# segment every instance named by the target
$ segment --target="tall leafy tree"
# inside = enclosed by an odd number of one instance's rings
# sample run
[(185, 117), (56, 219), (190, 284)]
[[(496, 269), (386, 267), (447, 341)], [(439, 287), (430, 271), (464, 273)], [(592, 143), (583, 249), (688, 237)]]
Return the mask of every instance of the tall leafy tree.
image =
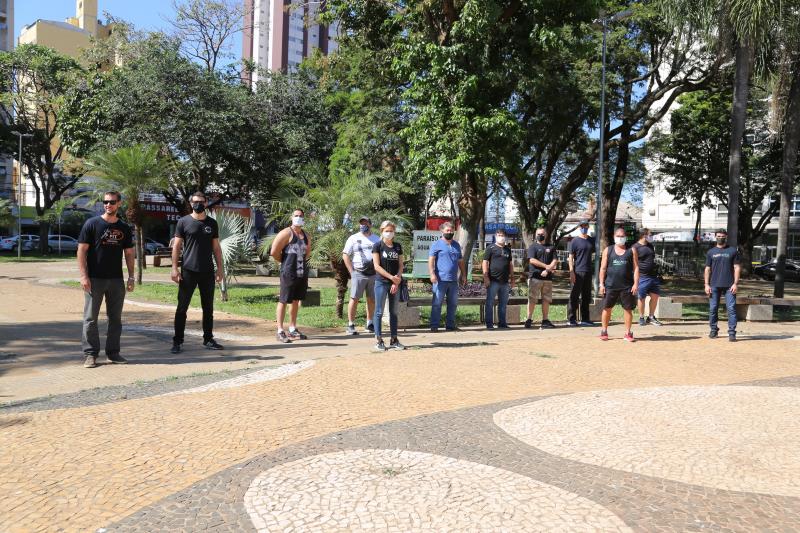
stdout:
[(4, 156), (18, 158), (18, 139), (11, 131), (34, 135), (23, 144), (22, 162), (28, 171), (28, 179), (35, 190), (35, 208), (40, 220), (40, 252), (46, 253), (49, 230), (49, 224), (44, 216), (63, 195), (75, 185), (79, 178), (68, 161), (69, 157), (59, 137), (63, 119), (63, 102), (70, 89), (83, 72), (75, 60), (46, 47), (25, 43), (12, 51), (0, 51), (0, 78), (8, 81), (0, 86), (0, 151)]
[(159, 147), (155, 145), (131, 145), (133, 146), (97, 152), (86, 162), (87, 171), (97, 180), (94, 185), (99, 185), (105, 190), (119, 190), (122, 195), (127, 220), (134, 225), (136, 232), (135, 246), (137, 257), (137, 283), (142, 284), (142, 272), (145, 259), (143, 225), (144, 212), (139, 201), (140, 194), (160, 190), (166, 186), (166, 178), (163, 164), (159, 157)]

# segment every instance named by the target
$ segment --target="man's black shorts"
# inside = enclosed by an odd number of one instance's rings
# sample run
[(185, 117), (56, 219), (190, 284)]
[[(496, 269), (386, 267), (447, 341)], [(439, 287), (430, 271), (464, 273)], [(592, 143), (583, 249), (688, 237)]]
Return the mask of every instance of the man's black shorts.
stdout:
[(290, 303), (294, 301), (301, 301), (305, 299), (308, 287), (308, 278), (304, 277), (300, 278), (288, 278), (280, 277), (280, 289), (278, 301), (281, 303)]
[(615, 306), (619, 301), (624, 309), (629, 311), (634, 309), (637, 304), (637, 296), (631, 293), (631, 287), (623, 289), (606, 289), (605, 295), (603, 299), (603, 307), (607, 309)]

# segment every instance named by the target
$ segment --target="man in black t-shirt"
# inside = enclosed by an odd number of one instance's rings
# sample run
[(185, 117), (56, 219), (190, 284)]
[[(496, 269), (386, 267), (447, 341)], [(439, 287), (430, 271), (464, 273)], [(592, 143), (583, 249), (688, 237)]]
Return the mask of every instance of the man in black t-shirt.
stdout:
[[(216, 342), (213, 337), (213, 303), (215, 283), (223, 281), (224, 269), (217, 221), (205, 214), (207, 201), (204, 193), (197, 191), (190, 198), (193, 213), (179, 219), (176, 229), (172, 252), (172, 280), (179, 284), (178, 301), (174, 322), (175, 331), (171, 353), (176, 354), (182, 352), (187, 312), (195, 288), (199, 288), (203, 317), (203, 344), (207, 349), (222, 350), (223, 346)], [(181, 270), (177, 270), (182, 249)], [(216, 274), (213, 260), (216, 259)]]
[(705, 292), (710, 298), (709, 321), (710, 329), (709, 338), (716, 338), (718, 334), (718, 308), (721, 295), (725, 295), (728, 318), (728, 331), (729, 341), (736, 342), (737, 317), (736, 308), (736, 296), (741, 269), (740, 265), (741, 259), (737, 249), (727, 245), (727, 232), (724, 228), (716, 232), (716, 245), (707, 252), (704, 274), (705, 286)]
[(122, 327), (121, 317), (126, 289), (122, 272), (122, 258), (124, 254), (128, 272), (127, 291), (134, 291), (134, 255), (131, 228), (117, 217), (117, 212), (120, 206), (121, 196), (118, 191), (111, 191), (104, 194), (103, 201), (104, 213), (85, 222), (79, 234), (77, 255), (81, 278), (81, 285), (85, 293), (85, 302), (82, 335), (82, 342), (84, 354), (84, 367), (93, 368), (97, 366), (96, 362), (100, 349), (100, 343), (97, 323), (100, 306), (105, 298), (108, 321), (105, 349), (106, 356), (111, 363), (122, 364), (128, 362), (120, 354), (120, 339)]
[[(568, 259), (570, 274), (571, 289), (567, 311), (568, 317), (569, 326), (594, 326), (590, 318), (590, 304), (592, 292), (593, 272), (592, 255), (595, 251), (595, 244), (588, 236), (589, 221), (585, 219), (580, 221), (579, 232), (579, 237), (572, 239), (568, 246)], [(578, 323), (577, 312), (580, 300), (580, 323)]]
[(494, 329), (493, 320), (493, 305), (496, 297), (498, 300), (498, 320), (500, 329), (509, 329), (506, 318), (506, 310), (510, 292), (514, 287), (514, 276), (512, 254), (506, 243), (506, 232), (502, 229), (498, 229), (495, 234), (495, 244), (488, 246), (485, 251), (482, 263), (483, 278), (487, 293), (485, 305), (485, 320), (487, 329)]
[[(639, 239), (632, 247), (636, 253), (638, 261), (640, 274), (640, 279), (638, 287), (638, 297), (639, 325), (644, 326), (650, 324), (661, 326), (661, 322), (655, 317), (655, 312), (660, 292), (660, 281), (658, 277), (655, 261), (655, 252), (652, 243), (652, 234), (649, 229), (643, 228), (639, 234)], [(645, 316), (644, 311), (645, 305), (645, 301), (648, 296), (650, 297), (649, 310), (649, 315)]]
[(525, 328), (531, 328), (533, 314), (537, 300), (541, 295), (542, 305), (542, 315), (541, 330), (555, 327), (549, 319), (549, 307), (552, 300), (552, 283), (553, 275), (558, 265), (555, 246), (551, 244), (546, 244), (547, 236), (545, 228), (537, 228), (535, 236), (536, 242), (528, 248), (529, 272), (529, 291), (527, 311), (527, 318), (525, 322)]

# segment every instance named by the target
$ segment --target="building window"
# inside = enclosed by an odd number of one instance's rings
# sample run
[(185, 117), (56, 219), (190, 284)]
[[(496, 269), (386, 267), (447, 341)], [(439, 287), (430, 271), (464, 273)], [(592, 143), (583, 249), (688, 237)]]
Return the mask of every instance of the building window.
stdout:
[(795, 217), (800, 217), (800, 196), (794, 196), (792, 200), (790, 211), (790, 216)]
[(717, 205), (717, 215), (726, 215), (728, 214), (728, 210), (726, 205), (721, 203)]

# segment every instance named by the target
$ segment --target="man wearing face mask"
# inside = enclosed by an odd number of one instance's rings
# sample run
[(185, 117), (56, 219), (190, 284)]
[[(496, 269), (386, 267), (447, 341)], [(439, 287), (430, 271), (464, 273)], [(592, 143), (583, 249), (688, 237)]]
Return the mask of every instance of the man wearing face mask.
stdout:
[[(283, 343), (289, 343), (293, 340), (303, 340), (308, 337), (297, 329), (297, 318), (300, 302), (305, 299), (308, 287), (308, 263), (311, 253), (311, 239), (303, 229), (304, 223), (304, 212), (301, 208), (293, 211), (291, 226), (279, 231), (272, 244), (270, 254), (280, 265), (280, 290), (276, 312), (276, 317), (278, 325), (277, 340)], [(284, 323), (287, 305), (290, 305), (290, 325), (288, 333), (284, 330)]]
[[(648, 324), (652, 324), (656, 326), (662, 326), (660, 322), (655, 316), (655, 311), (660, 293), (660, 282), (656, 271), (655, 258), (655, 252), (652, 243), (652, 234), (649, 229), (643, 228), (640, 233), (640, 238), (632, 247), (636, 254), (638, 259), (640, 274), (640, 281), (638, 287), (638, 296), (639, 326), (644, 326)], [(644, 314), (645, 306), (645, 301), (648, 295), (650, 296), (649, 310), (649, 314), (646, 318)]]
[(710, 298), (709, 320), (710, 330), (709, 337), (713, 339), (718, 337), (718, 310), (720, 298), (724, 293), (728, 318), (728, 333), (729, 341), (736, 342), (737, 317), (736, 308), (736, 297), (741, 268), (740, 266), (741, 260), (737, 249), (727, 245), (727, 231), (723, 228), (716, 232), (716, 245), (707, 252), (704, 274), (705, 286), (705, 292)]
[(493, 304), (496, 297), (498, 300), (498, 320), (500, 329), (509, 329), (506, 317), (506, 310), (510, 292), (514, 287), (514, 276), (512, 254), (506, 243), (506, 232), (502, 229), (498, 229), (495, 234), (495, 244), (486, 248), (482, 263), (482, 269), (485, 286), (487, 290), (487, 296), (485, 304), (485, 319), (487, 329), (494, 329), (493, 320)]
[(458, 285), (466, 283), (466, 269), (460, 245), (454, 238), (454, 225), (450, 222), (444, 222), (440, 227), (443, 236), (431, 246), (429, 253), (428, 268), (433, 292), (430, 322), (432, 332), (438, 332), (441, 319), (441, 311), (442, 305), (446, 300), (446, 317), (445, 326), (447, 331), (457, 331), (455, 320), (458, 301)]
[(357, 335), (354, 321), (359, 301), (362, 295), (366, 295), (367, 331), (374, 333), (374, 327), (372, 320), (375, 305), (374, 296), (375, 277), (376, 273), (372, 259), (372, 248), (381, 239), (371, 232), (371, 221), (369, 217), (364, 216), (359, 219), (359, 232), (352, 235), (348, 238), (343, 250), (342, 259), (351, 275), (351, 284), (350, 301), (348, 307), (348, 325), (345, 332), (349, 335)]
[(525, 322), (525, 328), (531, 328), (533, 315), (537, 299), (542, 298), (542, 320), (540, 329), (550, 329), (555, 327), (549, 319), (549, 307), (552, 300), (552, 283), (553, 275), (558, 265), (555, 246), (546, 243), (547, 235), (545, 228), (536, 229), (535, 238), (535, 243), (528, 248), (529, 268), (529, 292), (527, 310), (527, 318)]
[(639, 275), (638, 257), (634, 249), (626, 249), (625, 244), (627, 239), (625, 229), (619, 226), (614, 233), (614, 245), (607, 248), (603, 251), (599, 278), (599, 293), (603, 297), (602, 328), (600, 336), (601, 340), (607, 341), (609, 337), (607, 331), (614, 305), (619, 301), (622, 305), (624, 313), (625, 332), (624, 341), (635, 342), (631, 329), (633, 310), (636, 306), (636, 295), (638, 291)]
[[(203, 345), (208, 349), (222, 351), (223, 347), (213, 339), (213, 306), (215, 282), (222, 282), (224, 269), (217, 222), (206, 214), (207, 199), (203, 192), (198, 191), (191, 195), (190, 201), (192, 213), (181, 218), (177, 223), (172, 252), (172, 280), (179, 284), (178, 301), (174, 322), (175, 331), (171, 353), (176, 354), (182, 352), (187, 312), (195, 288), (199, 288), (203, 316), (202, 320), (203, 330)], [(180, 257), (182, 269), (177, 270)], [(216, 259), (216, 274), (214, 261)]]
[[(592, 326), (595, 324), (590, 319), (590, 302), (592, 293), (593, 273), (592, 255), (595, 250), (595, 246), (588, 234), (589, 226), (589, 221), (585, 219), (580, 222), (579, 238), (573, 238), (568, 247), (568, 260), (570, 275), (571, 289), (567, 311), (570, 326)], [(578, 301), (580, 300), (580, 323), (577, 322)]]

